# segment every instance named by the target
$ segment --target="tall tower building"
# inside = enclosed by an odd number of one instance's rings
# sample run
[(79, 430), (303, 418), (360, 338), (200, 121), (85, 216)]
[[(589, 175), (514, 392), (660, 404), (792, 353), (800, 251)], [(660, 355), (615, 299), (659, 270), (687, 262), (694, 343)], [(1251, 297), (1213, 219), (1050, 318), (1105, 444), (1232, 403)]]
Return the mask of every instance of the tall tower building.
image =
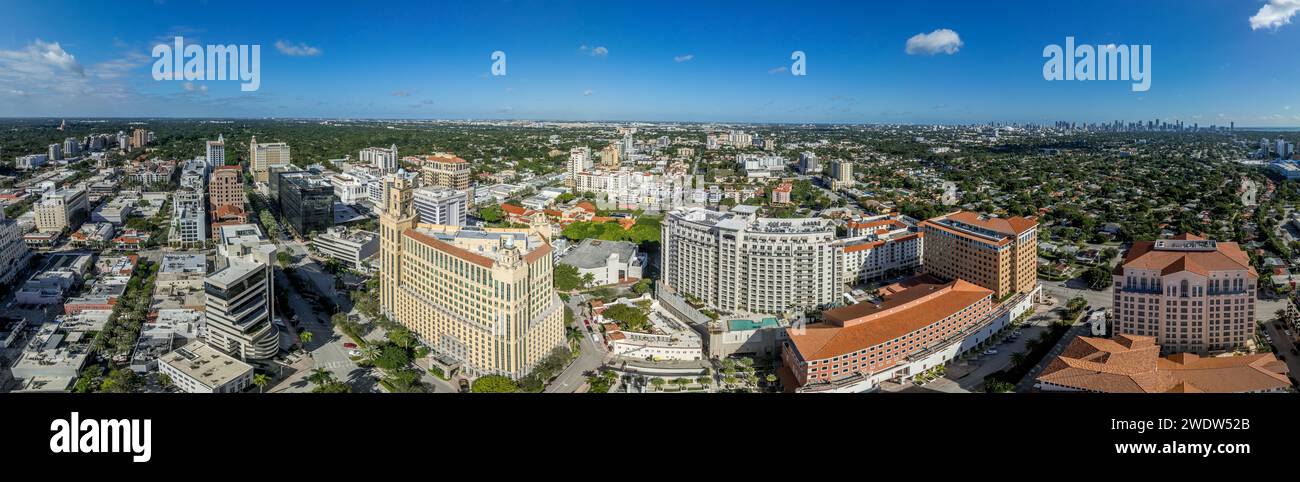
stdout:
[(1037, 288), (1037, 218), (1016, 217), (998, 218), (982, 216), (972, 212), (959, 211), (954, 213), (926, 220), (921, 225), (924, 238), (924, 267), (926, 272), (951, 280), (964, 279), (994, 291), (999, 300), (1013, 293), (1033, 293)]
[(250, 142), (249, 168), (253, 175), (255, 181), (265, 183), (269, 181), (269, 172), (271, 168), (291, 165), (291, 151), (290, 146), (282, 142), (277, 143), (259, 144), (254, 136)]
[(514, 229), (466, 229), (456, 226), (418, 224), (412, 204), (412, 183), (401, 177), (391, 176), (385, 180), (386, 202), (384, 213), (380, 216), (381, 308), (397, 322), (412, 330), (439, 355), (460, 362), (469, 377), (496, 374), (518, 379), (528, 374), (542, 358), (564, 344), (563, 308), (552, 286), (552, 251), (546, 239), (535, 231)]
[(220, 133), (217, 141), (206, 141), (206, 159), (209, 166), (214, 169), (225, 165), (225, 160), (224, 137)]
[(273, 262), (276, 250), (273, 244), (266, 243), (255, 225), (232, 225), (222, 227), (220, 253), (217, 261), (220, 266), (204, 279), (206, 336), (208, 344), (222, 351), (245, 360), (266, 359), (273, 357), (279, 353), (280, 336), (272, 321), (274, 305)]

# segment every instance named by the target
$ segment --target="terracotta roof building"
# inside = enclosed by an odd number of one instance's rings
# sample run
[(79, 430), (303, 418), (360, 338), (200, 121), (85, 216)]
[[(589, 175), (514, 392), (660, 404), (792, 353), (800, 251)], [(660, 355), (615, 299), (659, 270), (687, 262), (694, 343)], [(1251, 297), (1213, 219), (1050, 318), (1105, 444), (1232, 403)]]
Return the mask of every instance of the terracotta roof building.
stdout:
[(1195, 354), (1181, 353), (1165, 357), (1159, 357), (1161, 349), (1153, 337), (1121, 334), (1112, 339), (1081, 337), (1074, 339), (1059, 356), (1050, 363), (1038, 377), (1040, 389), (1046, 391), (1080, 391), (1110, 393), (1224, 393), (1279, 392), (1291, 386), (1286, 364), (1270, 353), (1241, 356), (1201, 357)]
[(1115, 309), (1115, 332), (1154, 337), (1157, 344), (1172, 352), (1219, 352), (1246, 347), (1254, 336), (1255, 304), (1258, 275), (1250, 264), (1248, 255), (1234, 243), (1221, 243), (1186, 234), (1170, 239), (1135, 242), (1114, 272), (1113, 305)]
[(871, 375), (888, 369), (914, 355), (981, 323), (993, 312), (993, 291), (963, 280), (942, 283), (935, 279), (926, 277), (906, 288), (884, 297), (883, 303), (862, 303), (829, 310), (823, 313), (824, 322), (786, 329), (789, 336), (782, 354), (785, 366), (789, 368), (797, 386), (820, 383), (833, 384), (854, 378), (869, 379)]
[(925, 238), (923, 258), (926, 272), (950, 279), (965, 279), (994, 291), (996, 297), (1002, 298), (1014, 292), (1029, 293), (1037, 288), (1037, 217), (1015, 217), (999, 218), (982, 216), (973, 212), (959, 211), (954, 213), (930, 219), (921, 224)]

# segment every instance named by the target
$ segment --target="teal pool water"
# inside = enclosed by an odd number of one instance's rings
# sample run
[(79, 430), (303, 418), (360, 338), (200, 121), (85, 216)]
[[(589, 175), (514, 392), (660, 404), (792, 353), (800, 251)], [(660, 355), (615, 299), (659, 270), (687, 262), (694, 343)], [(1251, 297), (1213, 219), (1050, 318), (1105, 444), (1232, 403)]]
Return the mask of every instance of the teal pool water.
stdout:
[(728, 325), (729, 331), (744, 331), (778, 326), (778, 320), (774, 317), (768, 317), (756, 322), (752, 320), (744, 319), (736, 319), (728, 320)]

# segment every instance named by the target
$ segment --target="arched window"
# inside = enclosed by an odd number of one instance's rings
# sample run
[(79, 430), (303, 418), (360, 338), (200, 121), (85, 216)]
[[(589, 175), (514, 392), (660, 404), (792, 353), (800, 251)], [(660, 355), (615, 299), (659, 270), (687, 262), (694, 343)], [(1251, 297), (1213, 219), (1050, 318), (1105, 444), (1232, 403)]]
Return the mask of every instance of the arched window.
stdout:
[(1188, 297), (1189, 284), (1187, 280), (1183, 280), (1180, 284), (1180, 297)]

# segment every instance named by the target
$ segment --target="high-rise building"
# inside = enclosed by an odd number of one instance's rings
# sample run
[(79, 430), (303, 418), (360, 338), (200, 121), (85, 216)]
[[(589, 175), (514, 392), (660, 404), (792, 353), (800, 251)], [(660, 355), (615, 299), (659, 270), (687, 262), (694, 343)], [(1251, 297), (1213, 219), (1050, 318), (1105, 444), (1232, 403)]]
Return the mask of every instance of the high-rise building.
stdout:
[(959, 211), (925, 221), (921, 224), (924, 237), (924, 264), (926, 272), (948, 279), (963, 279), (992, 290), (999, 300), (1014, 293), (1032, 293), (1037, 291), (1037, 218), (1014, 217), (1000, 218), (982, 216), (973, 212)]
[(359, 157), (360, 162), (368, 164), (384, 173), (393, 172), (397, 170), (398, 166), (398, 154), (396, 145), (394, 143), (390, 148), (370, 147), (360, 150)]
[(144, 129), (136, 128), (132, 132), (130, 143), (130, 148), (134, 149), (144, 147), (149, 141), (149, 132)]
[(80, 156), (81, 148), (79, 140), (73, 137), (67, 137), (63, 144), (63, 151), (65, 156), (70, 157)]
[(833, 189), (850, 186), (854, 185), (853, 164), (850, 160), (837, 159), (830, 162), (830, 178)]
[(206, 149), (205, 155), (206, 161), (210, 167), (214, 169), (225, 165), (225, 154), (224, 137), (220, 133), (217, 141), (206, 141), (205, 149)]
[(798, 164), (799, 171), (805, 175), (817, 173), (821, 172), (822, 168), (816, 154), (810, 151), (805, 151), (800, 153), (800, 156)]
[(585, 146), (572, 148), (569, 155), (566, 184), (571, 189), (576, 186), (576, 180), (579, 174), (588, 170), (593, 167), (590, 148)]
[(290, 175), (280, 174), (279, 195), (278, 200), (282, 216), (286, 224), (294, 229), (301, 236), (307, 237), (312, 232), (325, 230), (333, 225), (334, 188), (330, 182), (316, 175)]
[(465, 226), (467, 219), (466, 193), (460, 191), (431, 187), (422, 187), (414, 190), (414, 207), (421, 223), (427, 224)]
[(381, 308), (399, 323), (409, 328), (439, 356), (457, 361), (471, 378), (494, 373), (517, 379), (529, 374), (540, 360), (564, 344), (563, 307), (552, 285), (553, 255), (546, 239), (533, 231), (508, 229), (475, 229), (420, 224), (412, 205), (412, 184), (398, 175), (385, 178), (386, 206), (380, 218)]
[(219, 165), (211, 174), (208, 184), (209, 204), (212, 214), (212, 223), (243, 223), (247, 221), (247, 201), (242, 179), (242, 173), (239, 166)]
[(430, 187), (439, 187), (461, 191), (467, 191), (470, 187), (470, 165), (465, 160), (450, 154), (441, 153), (429, 156), (425, 159), (421, 169), (421, 174), (423, 186)]
[(43, 233), (57, 233), (66, 230), (75, 230), (89, 217), (88, 193), (82, 186), (49, 191), (42, 195), (42, 199), (37, 202), (34, 209), (37, 229)]
[(1164, 351), (1205, 353), (1231, 350), (1247, 346), (1255, 336), (1257, 273), (1251, 265), (1248, 256), (1236, 243), (1215, 241), (1185, 234), (1171, 239), (1134, 242), (1123, 262), (1114, 269), (1114, 331), (1119, 333), (1153, 337)]
[(616, 168), (621, 164), (620, 151), (617, 144), (611, 144), (600, 151), (601, 165), (608, 168)]
[(679, 294), (696, 298), (718, 309), (770, 314), (821, 309), (837, 304), (842, 293), (842, 287), (834, 224), (830, 220), (819, 218), (782, 219), (758, 218), (755, 206), (740, 205), (725, 213), (699, 208), (678, 209), (668, 213), (662, 224), (661, 249), (662, 280)]
[(291, 165), (291, 147), (284, 142), (259, 144), (254, 136), (250, 141), (249, 169), (253, 175), (254, 181), (265, 183), (269, 181), (269, 169)]
[(272, 321), (274, 305), (273, 262), (276, 250), (273, 244), (266, 242), (256, 225), (229, 225), (221, 227), (221, 243), (217, 260), (218, 267), (204, 279), (205, 303), (206, 341), (212, 346), (228, 354), (246, 360), (267, 359), (279, 354), (280, 336)]
[(203, 246), (208, 239), (208, 223), (206, 190), (207, 184), (207, 159), (196, 159), (186, 163), (182, 171), (179, 187), (172, 196), (173, 217), (168, 234), (168, 243), (174, 246)]
[(62, 145), (55, 143), (48, 146), (47, 152), (47, 156), (50, 161), (59, 161), (63, 159), (63, 152)]

